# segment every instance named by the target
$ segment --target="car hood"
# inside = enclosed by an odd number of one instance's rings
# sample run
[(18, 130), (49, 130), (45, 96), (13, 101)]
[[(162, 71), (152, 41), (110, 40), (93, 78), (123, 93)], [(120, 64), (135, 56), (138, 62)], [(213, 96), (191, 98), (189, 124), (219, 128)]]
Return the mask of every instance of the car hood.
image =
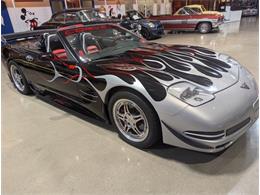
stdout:
[(114, 75), (120, 78), (129, 84), (133, 83), (136, 78), (141, 81), (141, 83), (145, 82), (154, 85), (151, 83), (159, 83), (163, 86), (168, 87), (178, 82), (189, 82), (201, 87), (213, 93), (215, 93), (229, 87), (238, 81), (239, 73), (239, 65), (237, 64), (227, 56), (202, 47), (195, 46), (179, 45), (166, 46), (164, 45), (152, 43), (145, 43), (134, 49), (126, 51), (118, 55), (110, 56), (97, 60), (93, 61), (93, 64), (89, 65), (88, 68), (90, 73), (95, 76), (110, 75)]

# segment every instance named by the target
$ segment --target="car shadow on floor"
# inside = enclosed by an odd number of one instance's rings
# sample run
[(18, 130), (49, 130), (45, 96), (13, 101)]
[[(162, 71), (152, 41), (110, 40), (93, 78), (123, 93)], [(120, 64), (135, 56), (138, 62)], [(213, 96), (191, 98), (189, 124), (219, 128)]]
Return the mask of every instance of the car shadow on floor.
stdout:
[(239, 172), (243, 172), (254, 164), (258, 159), (258, 122), (253, 125), (251, 129), (238, 139), (235, 143), (225, 150), (221, 152), (215, 153), (203, 153), (170, 146), (163, 144), (159, 144), (150, 149), (146, 150), (147, 152), (152, 154), (166, 159), (175, 161), (186, 164), (186, 166), (194, 171), (208, 175), (213, 175), (234, 174), (238, 174)]
[(145, 149), (144, 151), (157, 156), (170, 160), (172, 160), (188, 164), (208, 163), (209, 162), (215, 159), (223, 153), (224, 152), (220, 152), (215, 154), (211, 154), (199, 152), (194, 151), (173, 146), (161, 143), (159, 143), (149, 149)]
[[(158, 143), (151, 148), (141, 150), (147, 153), (165, 159), (186, 164), (190, 168), (199, 172), (212, 175), (217, 174), (233, 173), (237, 173), (242, 171), (248, 168), (254, 161), (258, 159), (258, 147), (254, 148), (250, 148), (248, 142), (251, 132), (248, 132), (243, 136), (229, 148), (221, 152), (211, 154), (207, 153), (198, 152), (176, 147), (168, 145), (162, 143)], [(69, 114), (76, 116), (84, 121), (88, 122), (112, 132), (116, 132), (112, 125), (105, 122), (101, 122), (96, 116), (90, 113), (86, 114), (86, 113), (83, 114), (64, 106), (64, 102), (63, 104), (62, 101), (58, 101), (40, 96), (38, 98), (51, 105)]]

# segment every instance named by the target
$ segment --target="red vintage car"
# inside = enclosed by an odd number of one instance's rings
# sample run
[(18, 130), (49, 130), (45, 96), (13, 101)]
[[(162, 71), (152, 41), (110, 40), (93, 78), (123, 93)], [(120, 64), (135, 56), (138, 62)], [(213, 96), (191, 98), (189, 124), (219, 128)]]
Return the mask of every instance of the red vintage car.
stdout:
[(193, 10), (190, 7), (186, 6), (181, 8), (173, 15), (164, 15), (152, 16), (150, 17), (151, 19), (160, 20), (163, 25), (165, 30), (174, 30), (193, 31), (197, 31), (197, 30), (201, 33), (207, 33), (215, 29), (219, 29), (217, 28), (222, 24), (224, 20), (224, 16), (222, 14), (210, 13), (204, 14), (206, 13), (199, 13)]

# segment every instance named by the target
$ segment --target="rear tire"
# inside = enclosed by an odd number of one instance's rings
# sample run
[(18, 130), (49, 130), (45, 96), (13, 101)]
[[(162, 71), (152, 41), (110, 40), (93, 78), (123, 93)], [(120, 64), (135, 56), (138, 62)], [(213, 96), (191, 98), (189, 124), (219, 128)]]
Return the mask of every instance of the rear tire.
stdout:
[(10, 70), (11, 79), (15, 87), (20, 93), (24, 95), (28, 95), (32, 94), (32, 91), (22, 71), (20, 67), (14, 61), (10, 61), (12, 62), (9, 62), (9, 72)]
[(212, 27), (210, 23), (206, 22), (203, 22), (199, 24), (198, 27), (199, 32), (203, 34), (209, 33), (212, 29)]
[(119, 136), (126, 142), (138, 148), (148, 148), (155, 144), (157, 141), (161, 140), (161, 129), (159, 120), (157, 115), (152, 107), (142, 98), (135, 94), (125, 91), (121, 91), (123, 92), (118, 92), (111, 97), (108, 105), (109, 115), (113, 125), (117, 128)]

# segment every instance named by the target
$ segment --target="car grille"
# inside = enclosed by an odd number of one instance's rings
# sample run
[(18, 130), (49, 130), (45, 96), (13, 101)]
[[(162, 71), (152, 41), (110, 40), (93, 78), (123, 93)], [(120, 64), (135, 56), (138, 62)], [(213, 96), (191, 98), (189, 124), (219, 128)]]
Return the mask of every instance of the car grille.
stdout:
[(248, 118), (246, 119), (240, 123), (226, 130), (226, 136), (228, 136), (238, 131), (242, 128), (246, 126), (250, 121), (250, 118)]
[(215, 147), (216, 149), (221, 148), (222, 148), (226, 147), (232, 143), (233, 142), (228, 142), (223, 144), (222, 144)]

